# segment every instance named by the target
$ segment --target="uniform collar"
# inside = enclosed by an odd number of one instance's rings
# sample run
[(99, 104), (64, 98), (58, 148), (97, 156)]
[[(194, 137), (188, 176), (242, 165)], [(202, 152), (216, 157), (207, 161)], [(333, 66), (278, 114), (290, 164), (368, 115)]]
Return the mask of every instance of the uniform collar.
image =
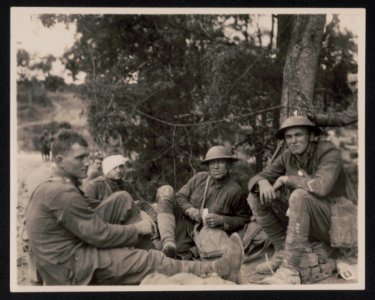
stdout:
[(55, 173), (55, 176), (61, 179), (63, 183), (70, 183), (77, 187), (79, 187), (81, 184), (81, 180), (77, 178), (74, 178), (70, 176), (68, 176), (57, 170)]

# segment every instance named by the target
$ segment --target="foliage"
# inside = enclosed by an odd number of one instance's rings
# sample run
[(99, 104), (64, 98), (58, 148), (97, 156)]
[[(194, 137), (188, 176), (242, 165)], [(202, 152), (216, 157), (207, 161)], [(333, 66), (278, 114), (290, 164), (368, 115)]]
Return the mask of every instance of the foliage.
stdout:
[(46, 90), (44, 84), (34, 79), (30, 80), (26, 80), (17, 83), (17, 101), (20, 105), (24, 104), (37, 105), (46, 106), (50, 106), (51, 102), (47, 95)]
[(58, 76), (50, 75), (48, 75), (45, 79), (44, 83), (46, 88), (48, 91), (52, 91), (54, 92), (65, 87), (65, 83), (63, 78)]
[(340, 21), (338, 15), (333, 15), (331, 22), (327, 24), (324, 33), (322, 47), (320, 52), (319, 67), (317, 78), (316, 90), (317, 96), (323, 97), (323, 104), (321, 108), (325, 110), (330, 106), (332, 106), (337, 109), (334, 105), (337, 104), (340, 111), (347, 105), (344, 100), (349, 92), (346, 82), (346, 75), (347, 71), (356, 72), (356, 61), (355, 61), (358, 51), (356, 39), (352, 32), (340, 30)]
[[(74, 77), (80, 71), (87, 72), (86, 83), (81, 92), (88, 104), (88, 120), (91, 134), (99, 145), (122, 146), (125, 154), (138, 153), (140, 158), (133, 163), (133, 181), (146, 199), (153, 198), (156, 185), (167, 182), (177, 188), (202, 167), (198, 164), (210, 146), (220, 143), (232, 146), (248, 143), (244, 150), (248, 155), (257, 157), (257, 170), (261, 169), (274, 149), (273, 132), (278, 123), (278, 106), (280, 102), (281, 83), (284, 51), (273, 47), (273, 40), (267, 45), (263, 45), (262, 35), (273, 36), (273, 31), (265, 33), (259, 30), (250, 35), (249, 27), (254, 26), (252, 16), (244, 15), (42, 15), (41, 20), (47, 27), (59, 22), (76, 22), (79, 39), (71, 49), (64, 54), (63, 61)], [(284, 30), (291, 30), (291, 25), (278, 31), (278, 36), (288, 36)], [(332, 70), (333, 66), (327, 59), (327, 69)], [(289, 25), (291, 17), (284, 19)]]

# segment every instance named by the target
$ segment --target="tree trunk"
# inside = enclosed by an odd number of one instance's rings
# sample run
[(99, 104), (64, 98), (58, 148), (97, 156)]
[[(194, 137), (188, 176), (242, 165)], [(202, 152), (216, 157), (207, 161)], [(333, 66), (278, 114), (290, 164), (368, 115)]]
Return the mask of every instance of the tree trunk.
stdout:
[[(272, 105), (275, 106), (279, 105), (280, 103), (282, 89), (283, 75), (283, 71), (285, 64), (287, 54), (288, 46), (290, 43), (293, 27), (294, 15), (276, 15), (277, 22), (277, 26), (276, 45), (277, 52), (275, 73), (276, 75), (274, 84), (277, 91), (274, 96)], [(280, 111), (275, 109), (273, 112), (273, 129), (276, 131), (279, 127), (279, 123)]]
[(291, 38), (286, 57), (285, 65), (283, 73), (283, 82), (281, 99), (281, 103), (284, 107), (280, 113), (280, 122), (291, 115), (296, 109), (299, 115), (306, 115), (306, 111), (312, 107), (316, 72), (319, 55), (326, 16), (324, 15), (297, 15), (293, 17), (294, 24)]

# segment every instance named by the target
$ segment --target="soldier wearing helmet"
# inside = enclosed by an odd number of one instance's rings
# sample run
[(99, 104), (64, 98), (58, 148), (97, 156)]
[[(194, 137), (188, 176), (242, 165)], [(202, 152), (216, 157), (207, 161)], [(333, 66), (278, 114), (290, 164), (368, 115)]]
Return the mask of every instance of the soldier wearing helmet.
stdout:
[[(306, 116), (293, 116), (286, 119), (276, 133), (277, 139), (284, 139), (287, 149), (271, 164), (265, 170), (250, 179), (248, 188), (250, 192), (248, 200), (257, 221), (268, 235), (275, 248), (275, 253), (272, 259), (257, 266), (257, 272), (264, 274), (276, 271), (274, 275), (263, 280), (263, 284), (301, 284), (301, 261), (305, 255), (312, 247), (311, 241), (320, 243), (322, 249), (341, 248), (355, 250), (357, 241), (356, 218), (356, 206), (347, 197), (345, 188), (346, 184), (346, 178), (343, 172), (340, 152), (329, 142), (317, 140), (315, 136), (320, 134), (320, 130)], [(321, 251), (321, 260), (328, 260), (327, 251)], [(320, 279), (327, 277), (328, 272), (324, 275), (315, 276)]]
[[(158, 224), (162, 245), (162, 251), (169, 256), (177, 256), (184, 259), (188, 259), (199, 256), (192, 237), (195, 224), (204, 222), (208, 227), (215, 228), (220, 228), (229, 233), (241, 230), (250, 220), (251, 212), (246, 200), (246, 195), (242, 188), (231, 177), (231, 170), (232, 162), (237, 160), (224, 146), (214, 146), (208, 150), (205, 158), (201, 163), (208, 166), (208, 171), (196, 173), (175, 195), (172, 186), (163, 186), (159, 188), (157, 193), (158, 213)], [(208, 212), (206, 216), (202, 220), (202, 214), (200, 210), (206, 186), (207, 185), (206, 197), (204, 205)]]

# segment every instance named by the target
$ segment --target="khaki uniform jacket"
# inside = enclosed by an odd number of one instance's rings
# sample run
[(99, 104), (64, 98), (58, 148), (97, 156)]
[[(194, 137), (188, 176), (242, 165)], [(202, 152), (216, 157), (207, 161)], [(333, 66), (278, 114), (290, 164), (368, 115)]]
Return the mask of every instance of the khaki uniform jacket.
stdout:
[(83, 192), (67, 178), (54, 178), (39, 185), (34, 191), (30, 199), (26, 214), (26, 228), (29, 240), (30, 256), (35, 259), (38, 270), (47, 285), (70, 284), (89, 284), (95, 269), (107, 267), (111, 262), (106, 251), (100, 249), (130, 246), (136, 245), (138, 238), (138, 234), (134, 225), (118, 225), (106, 223), (99, 218), (90, 204), (91, 199), (84, 196)]
[(331, 241), (331, 245), (335, 247), (351, 247), (355, 245), (357, 241), (357, 208), (352, 202), (347, 199), (346, 189), (347, 179), (344, 173), (339, 150), (331, 143), (324, 141), (320, 141), (311, 143), (303, 160), (299, 159), (295, 156), (287, 149), (270, 165), (263, 171), (252, 178), (249, 182), (249, 191), (254, 192), (258, 182), (263, 179), (267, 179), (272, 184), (280, 176), (287, 175), (288, 179), (285, 185), (286, 189), (290, 192), (296, 189), (304, 189), (323, 201), (327, 201), (331, 206), (331, 228), (330, 233)]
[[(236, 231), (241, 229), (245, 224), (250, 222), (251, 211), (246, 199), (246, 195), (238, 184), (234, 180), (228, 177), (220, 182), (216, 182), (212, 179), (210, 180), (206, 196), (206, 201), (204, 207), (208, 208), (210, 212), (224, 216), (224, 224), (223, 229), (227, 231)], [(194, 207), (200, 209), (206, 182), (208, 176), (210, 176), (208, 172), (199, 172), (194, 176), (176, 193), (175, 197), (179, 207), (181, 208), (183, 212), (190, 207)]]

